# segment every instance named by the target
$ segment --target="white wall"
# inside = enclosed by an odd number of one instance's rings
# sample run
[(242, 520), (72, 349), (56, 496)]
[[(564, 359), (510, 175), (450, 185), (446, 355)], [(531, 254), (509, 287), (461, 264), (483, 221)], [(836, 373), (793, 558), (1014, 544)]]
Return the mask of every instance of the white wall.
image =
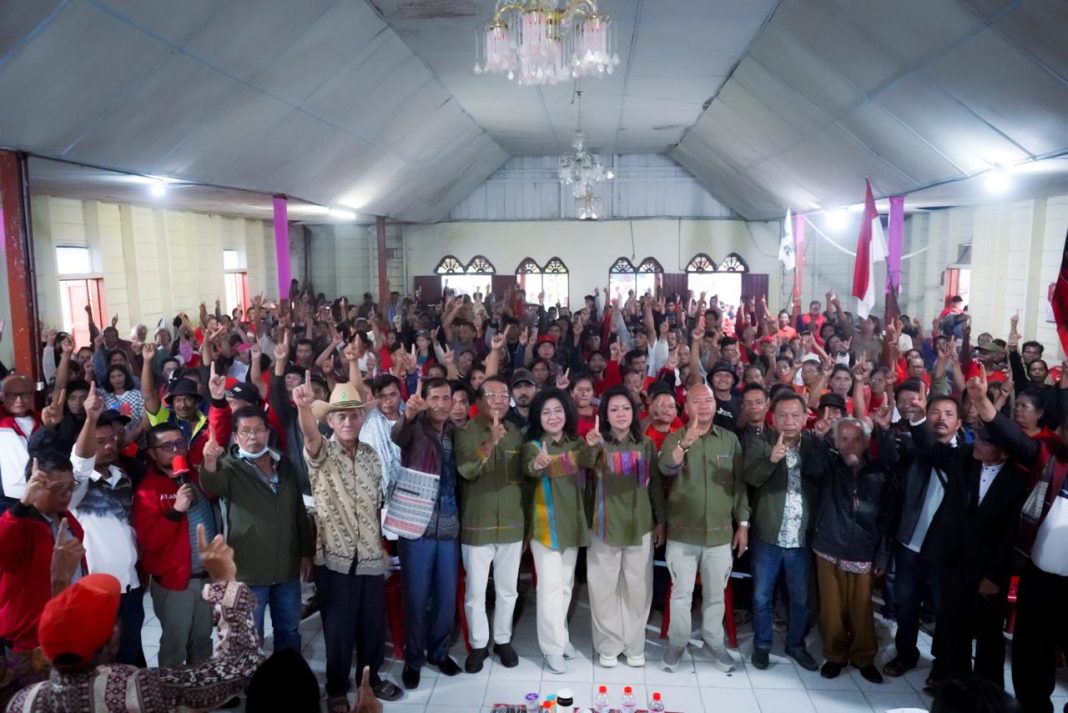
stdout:
[(679, 220), (653, 219), (626, 221), (453, 222), (430, 225), (408, 225), (403, 228), (409, 276), (432, 275), (440, 259), (450, 253), (465, 263), (478, 253), (487, 257), (500, 274), (511, 274), (524, 257), (532, 257), (541, 264), (556, 255), (568, 266), (570, 277), (569, 293), (573, 304), (597, 287), (604, 288), (608, 282), (610, 265), (621, 256), (629, 257), (636, 263), (647, 257), (657, 258), (667, 273), (681, 273), (695, 254), (704, 251), (716, 261), (735, 251), (746, 260), (752, 272), (770, 274), (769, 296), (779, 295), (781, 270), (777, 258), (780, 222), (752, 223), (739, 220)]
[[(377, 239), (376, 226), (351, 224), (321, 224), (305, 226), (308, 232), (312, 283), (315, 289), (331, 298), (344, 295), (352, 302), (360, 303), (363, 293), (369, 292), (378, 300)], [(402, 225), (386, 223), (387, 277), (390, 290), (406, 291), (407, 277)]]
[(215, 299), (224, 297), (222, 250), (237, 250), (242, 265), (247, 268), (249, 294), (277, 295), (273, 226), (266, 221), (150, 208), (143, 206), (37, 195), (32, 198), (32, 216), (40, 317), (45, 325), (61, 327), (62, 318), (55, 253), (56, 246), (84, 246), (90, 249), (91, 262), (85, 273), (103, 278), (108, 316), (119, 313), (119, 333), (126, 335), (135, 323), (154, 325), (162, 316), (169, 322), (177, 312), (196, 313), (202, 300), (211, 307)]

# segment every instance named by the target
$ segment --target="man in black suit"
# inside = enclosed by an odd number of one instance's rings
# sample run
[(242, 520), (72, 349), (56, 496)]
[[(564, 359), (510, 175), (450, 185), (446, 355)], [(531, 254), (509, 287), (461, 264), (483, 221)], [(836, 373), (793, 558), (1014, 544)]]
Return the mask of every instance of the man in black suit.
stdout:
[(974, 672), (999, 686), (1004, 687), (1005, 645), (1002, 630), (1006, 611), (1011, 557), (1027, 480), (1001, 447), (991, 442), (989, 433), (982, 427), (976, 430), (974, 445), (953, 449), (935, 446), (931, 458), (942, 463), (950, 480), (942, 506), (947, 535), (952, 532), (939, 558), (940, 608), (933, 646), (934, 659), (933, 682), (966, 676), (972, 672), (972, 636), (976, 639)]

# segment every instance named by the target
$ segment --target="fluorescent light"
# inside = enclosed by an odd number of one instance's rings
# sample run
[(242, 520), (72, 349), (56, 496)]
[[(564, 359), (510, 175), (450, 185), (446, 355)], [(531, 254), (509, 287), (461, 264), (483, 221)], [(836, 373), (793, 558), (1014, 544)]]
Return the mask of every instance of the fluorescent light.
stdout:
[(849, 209), (845, 208), (826, 210), (824, 214), (827, 227), (833, 230), (841, 230), (845, 228), (849, 221)]
[(357, 215), (354, 211), (346, 210), (344, 209), (332, 208), (328, 210), (328, 215), (339, 220), (346, 220), (351, 221), (356, 219)]
[(989, 194), (1001, 194), (1008, 190), (1011, 186), (1011, 180), (1007, 171), (1002, 168), (997, 167), (986, 173), (984, 180), (984, 186)]
[(151, 178), (149, 185), (149, 191), (151, 195), (158, 198), (164, 196), (167, 191), (167, 181), (157, 178)]

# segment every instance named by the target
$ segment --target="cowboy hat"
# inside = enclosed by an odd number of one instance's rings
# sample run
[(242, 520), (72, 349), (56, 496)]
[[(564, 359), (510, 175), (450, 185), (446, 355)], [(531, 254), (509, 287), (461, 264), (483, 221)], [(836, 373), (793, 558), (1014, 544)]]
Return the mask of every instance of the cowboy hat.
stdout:
[(343, 410), (359, 409), (369, 407), (369, 403), (363, 401), (357, 390), (350, 383), (344, 382), (336, 385), (331, 393), (329, 402), (317, 400), (312, 403), (311, 409), (317, 420), (321, 420), (330, 413)]

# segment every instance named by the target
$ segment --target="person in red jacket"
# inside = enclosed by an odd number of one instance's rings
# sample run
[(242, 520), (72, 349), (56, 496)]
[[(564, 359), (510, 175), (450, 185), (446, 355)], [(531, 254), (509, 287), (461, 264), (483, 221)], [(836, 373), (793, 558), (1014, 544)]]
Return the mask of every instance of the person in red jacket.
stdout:
[(162, 630), (159, 654), (159, 666), (195, 665), (210, 659), (212, 652), (212, 608), (200, 595), (209, 578), (195, 548), (197, 525), (204, 525), (209, 540), (221, 532), (216, 505), (200, 489), (197, 472), (186, 464), (187, 444), (181, 430), (174, 423), (160, 423), (149, 430), (147, 437), (148, 471), (134, 495), (133, 510), (134, 529), (142, 549), (142, 569), (152, 577), (149, 589)]
[(69, 458), (58, 452), (41, 452), (27, 465), (26, 474), (28, 481), (19, 500), (0, 517), (0, 638), (4, 643), (2, 670), (14, 675), (0, 682), (0, 709), (19, 688), (47, 678), (47, 664), (39, 657), (37, 631), (41, 614), (48, 600), (85, 573), (82, 527), (67, 510), (76, 484)]

